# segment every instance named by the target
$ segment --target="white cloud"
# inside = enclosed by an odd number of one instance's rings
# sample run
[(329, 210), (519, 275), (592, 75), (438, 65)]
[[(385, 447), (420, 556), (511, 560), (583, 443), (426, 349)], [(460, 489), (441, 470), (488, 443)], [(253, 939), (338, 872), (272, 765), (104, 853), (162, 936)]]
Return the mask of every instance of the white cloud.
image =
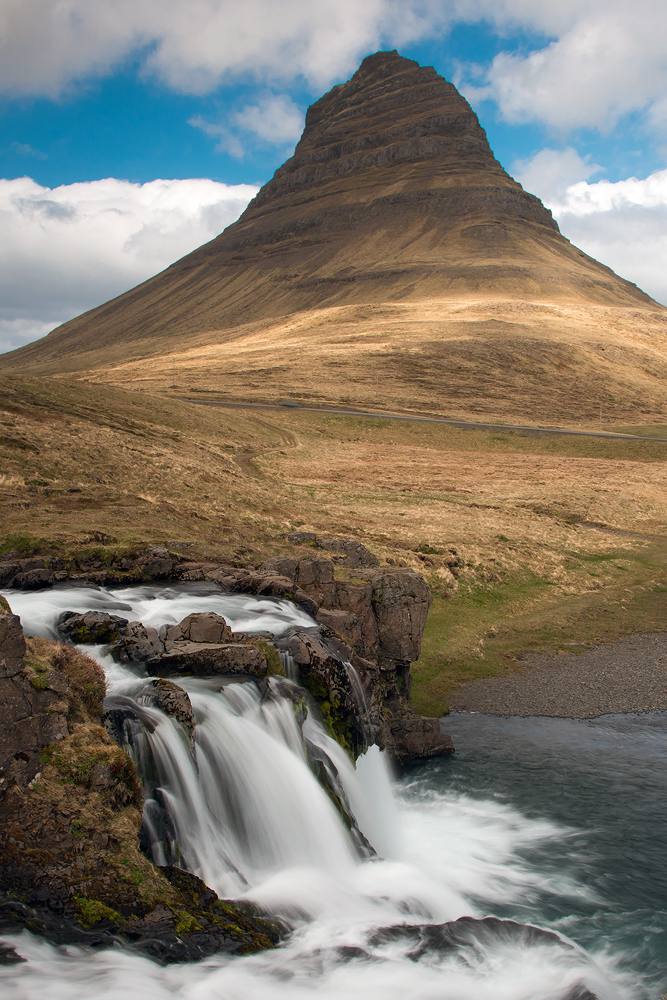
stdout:
[(290, 98), (284, 95), (266, 95), (256, 104), (247, 106), (233, 116), (234, 124), (242, 130), (253, 134), (274, 145), (282, 145), (288, 141), (296, 142), (300, 136), (304, 125), (304, 114)]
[(663, 103), (667, 85), (667, 5), (661, 0), (568, 0), (461, 0), (460, 11), (470, 17), (486, 16), (501, 29), (516, 27), (542, 32), (551, 38), (548, 44), (525, 53), (502, 52), (496, 56), (486, 74), (485, 85), (465, 87), (465, 94), (473, 101), (488, 97), (496, 102), (504, 118), (510, 122), (541, 121), (557, 131), (567, 131), (581, 127), (608, 129), (626, 112), (651, 111)]
[(177, 0), (2, 0), (0, 7), (0, 89), (10, 93), (57, 94), (73, 82), (104, 73), (131, 56), (140, 56), (146, 73), (155, 74), (168, 85), (182, 92), (201, 93), (209, 91), (230, 76), (244, 75), (260, 80), (291, 80), (301, 75), (318, 88), (355, 68), (361, 56), (385, 44), (401, 45), (430, 33), (435, 23), (444, 22), (448, 5), (434, 0), (315, 0)]
[(515, 161), (510, 172), (530, 193), (546, 192), (546, 196), (551, 197), (564, 195), (567, 189), (573, 184), (581, 180), (586, 180), (603, 169), (599, 165), (590, 163), (590, 157), (582, 158), (578, 152), (571, 147), (560, 150), (546, 148), (540, 151), (531, 158)]
[[(580, 248), (624, 277), (632, 281), (657, 300), (667, 304), (667, 170), (657, 171), (645, 179), (631, 178), (616, 182), (605, 180), (590, 183), (571, 174), (574, 183), (563, 183), (569, 171), (575, 172), (577, 154), (569, 150), (542, 150), (531, 159), (514, 164), (515, 175), (525, 188), (538, 195), (552, 211), (564, 235)], [(581, 174), (591, 170), (591, 166), (579, 157)]]
[(286, 156), (300, 136), (304, 125), (304, 112), (286, 95), (269, 94), (262, 95), (257, 103), (248, 105), (229, 116), (228, 120), (218, 123), (206, 121), (201, 115), (196, 115), (189, 119), (189, 124), (200, 129), (216, 140), (216, 149), (227, 153), (239, 159), (244, 157), (249, 141), (254, 147), (258, 143), (278, 147), (285, 147)]
[(48, 189), (27, 178), (0, 182), (0, 351), (8, 350), (44, 334), (55, 325), (105, 301), (139, 283), (218, 234), (238, 217), (258, 189), (250, 185), (229, 186), (206, 179), (157, 180), (141, 185), (111, 178)]
[(182, 92), (204, 93), (233, 78), (251, 79), (263, 85), (304, 78), (317, 90), (352, 72), (363, 55), (378, 48), (398, 46), (443, 33), (455, 22), (491, 22), (500, 34), (524, 29), (547, 40), (527, 51), (499, 53), (488, 68), (482, 86), (465, 88), (473, 102), (483, 97), (494, 99), (508, 122), (541, 121), (559, 132), (579, 127), (611, 127), (625, 112), (644, 111), (658, 121), (664, 120), (667, 85), (667, 4), (659, 0), (529, 0), (279, 0), (61, 0), (2, 0), (0, 7), (0, 92), (57, 95), (75, 82), (106, 73), (129, 58), (137, 58), (145, 71)]

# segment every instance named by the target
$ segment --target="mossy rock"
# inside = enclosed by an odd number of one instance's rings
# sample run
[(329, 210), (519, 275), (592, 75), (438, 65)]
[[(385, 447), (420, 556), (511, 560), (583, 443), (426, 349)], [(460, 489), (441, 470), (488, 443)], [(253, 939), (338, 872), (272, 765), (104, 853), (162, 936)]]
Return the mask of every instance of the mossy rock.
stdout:
[(251, 642), (259, 648), (267, 663), (267, 674), (270, 675), (286, 676), (279, 654), (273, 645), (265, 640), (253, 638)]
[(67, 682), (68, 690), (66, 696), (68, 721), (77, 722), (92, 720), (98, 721), (101, 717), (103, 701), (106, 694), (106, 684), (103, 670), (97, 662), (72, 647), (39, 637), (34, 637), (26, 639), (26, 653), (24, 661), (24, 672), (33, 687), (40, 690), (49, 686), (48, 676), (52, 670), (63, 674)]

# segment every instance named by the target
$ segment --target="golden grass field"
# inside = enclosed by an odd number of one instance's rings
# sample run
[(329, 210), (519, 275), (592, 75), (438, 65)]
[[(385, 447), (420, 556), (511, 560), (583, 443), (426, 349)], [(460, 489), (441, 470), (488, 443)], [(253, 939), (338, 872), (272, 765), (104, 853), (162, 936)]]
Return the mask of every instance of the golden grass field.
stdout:
[[(133, 342), (78, 354), (48, 357), (48, 339), (29, 346), (38, 359), (24, 370), (39, 374), (56, 374), (176, 396), (199, 394), (222, 399), (266, 401), (295, 400), (313, 405), (349, 405), (438, 414), (459, 419), (474, 418), (587, 428), (598, 424), (601, 404), (604, 422), (655, 422), (667, 412), (667, 311), (662, 307), (615, 306), (553, 301), (521, 301), (484, 297), (340, 306), (302, 311), (275, 321), (247, 324), (231, 330), (212, 330), (146, 341), (136, 357), (127, 357)], [(1, 359), (4, 366), (27, 364), (22, 354)]]
[[(111, 547), (164, 541), (245, 565), (292, 549), (282, 534), (292, 529), (355, 535), (389, 565), (408, 565), (425, 574), (434, 592), (421, 659), (414, 667), (413, 699), (418, 709), (431, 715), (446, 710), (448, 693), (467, 680), (513, 669), (521, 652), (550, 648), (575, 649), (632, 632), (664, 629), (667, 621), (667, 443), (470, 430), (448, 426), (305, 412), (294, 409), (255, 411), (203, 406), (142, 392), (60, 378), (0, 377), (0, 498), (5, 551), (67, 551), (98, 546), (93, 531), (114, 537)], [(667, 437), (667, 424), (617, 428)]]

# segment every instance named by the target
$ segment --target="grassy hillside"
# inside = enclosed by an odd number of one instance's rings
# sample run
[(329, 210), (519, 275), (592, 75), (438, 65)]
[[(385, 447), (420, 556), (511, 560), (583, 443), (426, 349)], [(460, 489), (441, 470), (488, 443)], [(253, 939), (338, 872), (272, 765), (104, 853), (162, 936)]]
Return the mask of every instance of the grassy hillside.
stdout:
[(292, 548), (282, 535), (291, 529), (355, 535), (387, 564), (411, 566), (426, 575), (435, 595), (412, 693), (418, 709), (429, 714), (445, 710), (448, 691), (468, 679), (517, 668), (516, 658), (524, 651), (553, 647), (576, 652), (576, 644), (609, 640), (627, 632), (664, 629), (667, 618), (667, 443), (471, 431), (445, 426), (285, 410), (262, 412), (224, 410), (85, 382), (6, 376), (0, 378), (0, 491), (3, 552), (61, 551), (93, 546), (100, 550), (163, 541), (193, 555), (201, 551), (245, 566)]

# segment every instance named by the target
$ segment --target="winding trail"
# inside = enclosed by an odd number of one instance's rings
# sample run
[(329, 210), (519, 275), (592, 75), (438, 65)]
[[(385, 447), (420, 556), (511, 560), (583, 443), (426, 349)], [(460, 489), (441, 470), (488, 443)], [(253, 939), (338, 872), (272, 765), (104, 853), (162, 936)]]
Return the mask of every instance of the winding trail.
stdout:
[(292, 432), (270, 424), (255, 417), (254, 422), (278, 435), (280, 443), (276, 447), (258, 449), (242, 452), (238, 452), (232, 456), (232, 460), (244, 474), (252, 478), (262, 479), (266, 478), (254, 463), (254, 459), (262, 455), (267, 455), (285, 448), (298, 448), (300, 443), (297, 436)]

